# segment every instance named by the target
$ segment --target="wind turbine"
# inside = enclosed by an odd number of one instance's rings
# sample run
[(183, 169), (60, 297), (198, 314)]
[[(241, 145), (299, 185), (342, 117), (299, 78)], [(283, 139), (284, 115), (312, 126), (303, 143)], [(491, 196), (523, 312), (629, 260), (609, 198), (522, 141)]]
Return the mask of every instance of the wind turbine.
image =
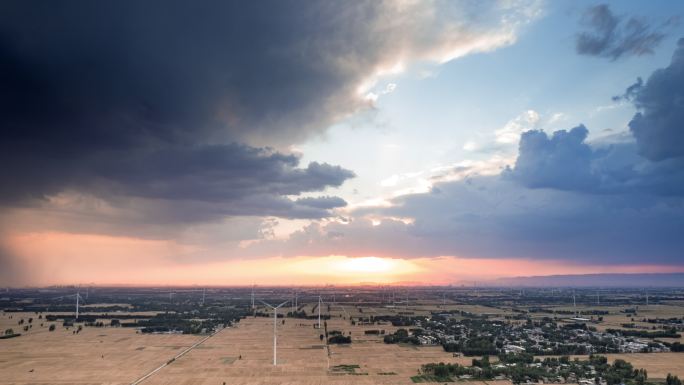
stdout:
[(76, 295), (75, 293), (76, 301), (76, 305), (75, 320), (78, 320), (79, 312), (79, 300), (81, 297), (79, 292), (77, 291)]
[(273, 352), (273, 365), (276, 366), (277, 364), (277, 332), (276, 334), (277, 326), (277, 309), (289, 302), (289, 300), (286, 301), (276, 306), (271, 305), (263, 301), (259, 301), (261, 302), (265, 305), (273, 309), (274, 319), (274, 328), (273, 335), (274, 339)]
[(254, 286), (252, 287), (251, 296), (251, 307), (253, 311), (255, 308), (255, 303), (254, 290)]
[(576, 300), (575, 291), (573, 288), (573, 306), (575, 314), (575, 317), (577, 317)]
[(321, 297), (319, 294), (318, 301), (318, 328), (320, 331), (321, 327), (321, 306), (322, 304)]
[(83, 300), (82, 296), (80, 296), (80, 294), (77, 290), (77, 293), (68, 295), (66, 295), (54, 298), (54, 300), (60, 300), (64, 298), (75, 297), (76, 301), (75, 306), (75, 320), (77, 320), (79, 316), (79, 312), (80, 300)]

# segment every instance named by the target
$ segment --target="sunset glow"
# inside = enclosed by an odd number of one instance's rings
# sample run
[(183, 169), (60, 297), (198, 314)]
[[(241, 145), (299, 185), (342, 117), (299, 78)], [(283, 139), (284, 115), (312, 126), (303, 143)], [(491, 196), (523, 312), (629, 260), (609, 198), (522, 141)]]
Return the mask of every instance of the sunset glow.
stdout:
[(336, 267), (340, 270), (352, 273), (392, 273), (396, 268), (396, 263), (389, 259), (385, 259), (374, 257), (360, 257), (347, 260), (342, 262)]
[[(307, 256), (222, 259), (218, 256), (209, 256), (201, 249), (174, 243), (124, 237), (114, 237), (64, 233), (17, 234), (5, 241), (12, 252), (19, 257), (21, 262), (34, 266), (33, 280), (26, 283), (67, 284), (71, 282), (117, 285), (165, 285), (171, 282), (178, 285), (208, 284), (217, 286), (262, 284), (281, 285), (354, 284), (364, 283), (387, 284), (447, 284), (472, 285), (476, 282), (490, 281), (500, 277), (539, 275), (601, 273), (651, 273), (684, 271), (682, 267), (663, 265), (626, 265), (622, 266), (573, 264), (563, 261), (528, 259), (488, 259), (449, 257), (408, 259), (383, 257)], [(197, 262), (201, 254), (206, 258), (203, 262)]]
[[(75, 3), (46, 5), (40, 13), (21, 1), (0, 11), (0, 131), (0, 286), (89, 283), (160, 285), (471, 284), (518, 276), (611, 273), (671, 273), (684, 271), (684, 144), (682, 107), (672, 101), (684, 100), (684, 23), (675, 22), (684, 5), (630, 1), (599, 4), (584, 2), (522, 0), (513, 2), (431, 1), (311, 2), (294, 6), (288, 2), (216, 2), (200, 8), (184, 2), (164, 5), (164, 12), (153, 11), (156, 5), (110, 3), (101, 11)], [(99, 24), (100, 14), (118, 16)]]

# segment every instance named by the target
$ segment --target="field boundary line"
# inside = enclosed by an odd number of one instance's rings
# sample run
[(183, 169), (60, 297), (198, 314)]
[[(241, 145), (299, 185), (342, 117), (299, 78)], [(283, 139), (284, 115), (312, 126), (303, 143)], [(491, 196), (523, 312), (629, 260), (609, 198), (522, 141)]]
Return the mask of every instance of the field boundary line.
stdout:
[(184, 355), (188, 353), (192, 350), (220, 332), (226, 328), (222, 328), (199, 341), (189, 347), (155, 369), (146, 374), (130, 384), (133, 385), (137, 385), (141, 383), (159, 371)]

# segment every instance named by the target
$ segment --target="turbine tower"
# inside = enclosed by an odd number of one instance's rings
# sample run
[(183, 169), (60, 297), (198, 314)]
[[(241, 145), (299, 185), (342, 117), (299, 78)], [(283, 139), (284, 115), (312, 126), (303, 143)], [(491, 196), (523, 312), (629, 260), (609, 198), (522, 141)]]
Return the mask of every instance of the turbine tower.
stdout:
[(75, 316), (75, 320), (78, 320), (79, 312), (79, 303), (80, 295), (78, 291), (77, 292), (75, 296), (76, 298), (76, 307)]
[(318, 303), (318, 328), (320, 331), (321, 327), (321, 297), (319, 294)]
[(254, 290), (254, 286), (252, 287), (251, 296), (251, 307), (253, 311), (255, 308), (255, 303)]
[(273, 335), (274, 340), (273, 351), (273, 365), (276, 366), (277, 364), (277, 332), (276, 334), (277, 328), (277, 309), (289, 302), (289, 300), (288, 300), (276, 306), (271, 305), (263, 301), (259, 301), (261, 302), (265, 305), (273, 309), (274, 321), (274, 323), (273, 328), (274, 326)]
[(573, 306), (575, 314), (575, 317), (577, 317), (576, 300), (575, 291), (573, 288)]

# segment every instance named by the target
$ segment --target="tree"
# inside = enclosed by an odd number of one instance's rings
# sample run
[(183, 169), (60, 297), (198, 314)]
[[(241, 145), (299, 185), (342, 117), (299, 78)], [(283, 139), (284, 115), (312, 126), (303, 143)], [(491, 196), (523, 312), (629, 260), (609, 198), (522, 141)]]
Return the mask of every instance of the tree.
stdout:
[(4, 333), (6, 335), (13, 335), (14, 333), (13, 329), (9, 328), (10, 329), (6, 329)]
[(676, 376), (672, 376), (669, 372), (666, 378), (666, 385), (682, 385), (682, 383), (680, 379), (675, 375)]
[(52, 323), (49, 327), (49, 331), (51, 332), (55, 330), (55, 325), (53, 324)]
[(328, 342), (332, 344), (347, 344), (351, 343), (351, 337), (340, 335), (334, 335), (328, 339)]
[(675, 342), (670, 345), (670, 350), (673, 352), (684, 352), (684, 345), (679, 342)]

